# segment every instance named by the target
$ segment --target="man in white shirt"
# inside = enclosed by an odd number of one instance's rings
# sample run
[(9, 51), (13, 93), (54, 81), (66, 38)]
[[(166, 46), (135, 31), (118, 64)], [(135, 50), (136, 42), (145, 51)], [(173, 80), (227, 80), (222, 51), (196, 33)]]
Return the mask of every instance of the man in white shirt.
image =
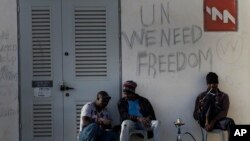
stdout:
[(95, 101), (86, 103), (82, 108), (81, 111), (80, 128), (79, 141), (115, 141), (116, 137), (114, 132), (110, 131), (111, 127), (111, 122), (112, 120), (106, 107), (108, 103), (111, 98), (108, 94), (108, 93), (104, 91), (101, 91), (97, 93), (97, 97)]

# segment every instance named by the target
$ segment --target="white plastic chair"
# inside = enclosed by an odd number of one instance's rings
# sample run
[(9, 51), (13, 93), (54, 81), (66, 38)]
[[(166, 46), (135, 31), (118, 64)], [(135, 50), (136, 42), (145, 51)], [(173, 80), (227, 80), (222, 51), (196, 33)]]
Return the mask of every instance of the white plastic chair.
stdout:
[(219, 134), (220, 138), (220, 141), (226, 141), (226, 139), (224, 133), (226, 131), (218, 129), (211, 130), (213, 131), (208, 132), (204, 129), (201, 127), (201, 128), (203, 135), (203, 141), (207, 141), (208, 134)]
[(131, 136), (134, 134), (139, 134), (143, 135), (144, 141), (147, 141), (148, 139), (148, 131), (146, 130), (132, 130), (131, 132), (130, 130), (129, 136), (131, 141)]

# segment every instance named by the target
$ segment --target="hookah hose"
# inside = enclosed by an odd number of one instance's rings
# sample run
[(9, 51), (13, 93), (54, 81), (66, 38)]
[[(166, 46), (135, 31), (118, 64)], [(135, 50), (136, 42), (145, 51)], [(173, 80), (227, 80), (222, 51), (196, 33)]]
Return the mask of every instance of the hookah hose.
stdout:
[(192, 134), (188, 132), (185, 132), (183, 135), (183, 136), (187, 134), (191, 136), (194, 141), (196, 141), (196, 140)]

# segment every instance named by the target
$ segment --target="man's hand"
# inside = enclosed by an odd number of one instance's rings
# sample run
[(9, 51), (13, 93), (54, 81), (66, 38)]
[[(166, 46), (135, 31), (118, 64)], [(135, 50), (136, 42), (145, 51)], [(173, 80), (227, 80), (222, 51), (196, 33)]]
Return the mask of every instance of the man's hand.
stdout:
[(102, 118), (98, 118), (97, 120), (97, 124), (99, 124), (102, 129), (110, 129), (111, 127), (111, 120), (106, 119)]
[(207, 131), (212, 131), (214, 127), (214, 122), (212, 122), (208, 123), (210, 124), (206, 123), (205, 128)]
[(111, 124), (111, 120), (106, 119), (102, 118), (99, 118), (98, 121), (99, 124), (102, 125), (110, 125)]
[(137, 120), (142, 123), (145, 127), (150, 127), (151, 122), (150, 118), (146, 117), (147, 118), (143, 117), (137, 117)]

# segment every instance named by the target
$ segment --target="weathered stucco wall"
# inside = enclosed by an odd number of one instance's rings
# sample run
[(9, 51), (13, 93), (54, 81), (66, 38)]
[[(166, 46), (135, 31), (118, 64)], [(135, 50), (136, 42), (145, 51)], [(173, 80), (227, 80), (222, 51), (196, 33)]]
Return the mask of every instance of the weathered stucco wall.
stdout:
[[(219, 86), (221, 90), (229, 94), (231, 103), (228, 116), (233, 118), (237, 124), (250, 124), (248, 108), (250, 108), (249, 101), (250, 97), (249, 93), (250, 77), (250, 53), (249, 55), (250, 34), (249, 21), (250, 17), (248, 9), (250, 2), (243, 0), (238, 0), (238, 31), (228, 32), (229, 31), (209, 32), (204, 32), (203, 5), (203, 0), (190, 0), (186, 1), (180, 0), (121, 0), (121, 6), (122, 50), (122, 81), (133, 80), (138, 83), (137, 92), (141, 95), (146, 97), (152, 102), (157, 116), (161, 123), (161, 134), (162, 140), (175, 140), (177, 131), (173, 123), (177, 118), (181, 118), (186, 124), (183, 127), (183, 132), (187, 131), (193, 134), (197, 140), (201, 139), (200, 129), (192, 116), (196, 96), (202, 91), (206, 89), (205, 75), (210, 71), (216, 72), (219, 76)], [(191, 137), (185, 136), (186, 140), (191, 140)]]
[(0, 141), (18, 141), (19, 139), (18, 106), (18, 69), (17, 65), (18, 61), (17, 57), (18, 53), (17, 48), (17, 25), (16, 0), (1, 0), (0, 3), (0, 130)]

